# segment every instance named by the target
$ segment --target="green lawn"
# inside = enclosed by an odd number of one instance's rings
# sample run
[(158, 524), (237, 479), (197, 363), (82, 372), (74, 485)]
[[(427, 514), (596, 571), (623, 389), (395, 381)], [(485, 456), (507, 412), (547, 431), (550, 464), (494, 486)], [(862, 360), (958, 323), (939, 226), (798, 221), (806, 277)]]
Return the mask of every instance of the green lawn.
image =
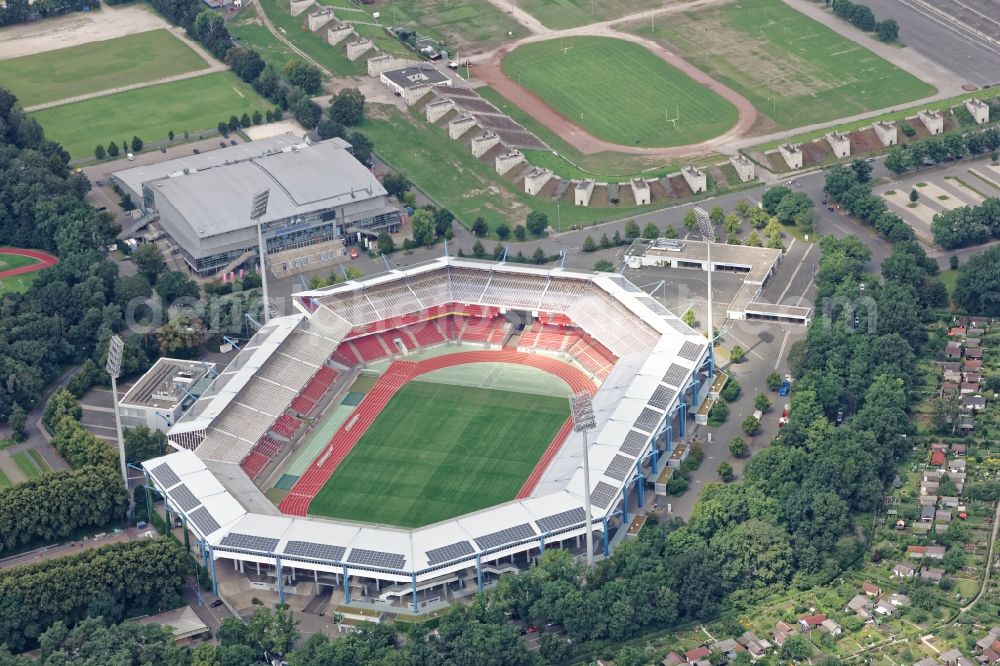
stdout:
[(599, 22), (639, 12), (643, 10), (664, 5), (663, 0), (518, 0), (518, 6), (531, 14), (549, 28), (562, 29)]
[(29, 273), (23, 274), (0, 279), (0, 295), (12, 293), (25, 293), (41, 273), (43, 271), (36, 271)]
[(392, 167), (406, 173), (438, 206), (447, 207), (467, 227), (471, 226), (477, 216), (483, 216), (491, 229), (502, 221), (511, 224), (523, 224), (529, 211), (535, 210), (545, 213), (555, 227), (558, 212), (564, 230), (572, 224), (587, 225), (624, 218), (655, 209), (649, 206), (639, 208), (614, 207), (602, 208), (580, 207), (564, 203), (557, 212), (556, 204), (548, 198), (531, 196), (524, 193), (523, 186), (498, 177), (492, 163), (485, 163), (473, 157), (466, 146), (459, 142), (450, 140), (445, 129), (429, 125), (418, 115), (402, 113), (394, 107), (371, 105), (360, 131), (373, 140), (377, 154)]
[[(597, 137), (619, 144), (639, 146), (674, 146), (695, 143), (720, 135), (737, 123), (737, 109), (720, 96), (694, 81), (642, 46), (621, 40), (601, 37), (574, 37), (522, 45), (503, 59), (502, 68), (507, 75), (542, 98), (553, 108)], [(676, 124), (667, 120), (680, 117)]]
[(27, 452), (20, 452), (12, 455), (12, 459), (28, 480), (40, 477), (44, 471)]
[[(413, 27), (422, 35), (444, 40), (451, 48), (457, 48), (459, 59), (466, 52), (492, 49), (504, 43), (526, 36), (528, 31), (508, 13), (500, 11), (487, 0), (395, 0), (389, 5), (381, 7), (382, 21), (392, 25)], [(321, 0), (324, 5), (330, 0)], [(350, 18), (350, 14), (345, 14), (344, 18)]]
[(310, 514), (407, 527), (426, 525), (513, 499), (568, 416), (568, 405), (565, 398), (424, 382), (413, 382), (403, 387), (380, 414), (310, 505)]
[(253, 5), (247, 5), (240, 10), (234, 18), (226, 25), (232, 36), (258, 52), (266, 63), (280, 70), (289, 60), (302, 60), (299, 56), (293, 53), (287, 45), (277, 39), (258, 19)]
[(231, 72), (220, 72), (152, 87), (138, 89), (72, 104), (43, 110), (32, 114), (42, 125), (48, 138), (58, 141), (76, 159), (91, 157), (97, 144), (107, 145), (111, 140), (130, 140), (134, 134), (147, 142), (167, 139), (168, 132), (172, 130), (177, 135), (204, 130), (214, 130), (219, 121), (258, 110), (263, 112), (271, 106)]
[(761, 129), (789, 129), (912, 101), (934, 94), (935, 88), (884, 60), (872, 52), (791, 8), (780, 0), (741, 0), (718, 7), (673, 15), (657, 22), (653, 33), (648, 21), (634, 23), (627, 27), (632, 32), (658, 41), (710, 75), (745, 96), (771, 123)]
[(208, 64), (200, 55), (165, 29), (160, 29), (127, 36), (0, 61), (0, 81), (17, 95), (22, 105), (26, 107), (41, 103), (158, 79), (174, 75), (207, 68)]
[(40, 470), (44, 473), (50, 472), (51, 468), (47, 461), (43, 457), (39, 451), (35, 449), (31, 449), (26, 451), (31, 459)]
[(0, 252), (0, 272), (6, 271), (39, 263), (41, 262), (34, 258), (16, 254), (12, 254)]
[(12, 486), (13, 484), (1, 468), (0, 471), (0, 489), (8, 488)]

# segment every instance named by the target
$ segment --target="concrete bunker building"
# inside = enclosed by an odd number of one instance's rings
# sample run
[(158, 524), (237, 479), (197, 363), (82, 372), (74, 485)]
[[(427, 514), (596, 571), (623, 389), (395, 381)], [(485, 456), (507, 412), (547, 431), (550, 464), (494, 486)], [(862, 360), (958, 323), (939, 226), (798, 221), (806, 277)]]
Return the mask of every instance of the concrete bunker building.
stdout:
[(156, 218), (178, 253), (196, 274), (205, 276), (257, 263), (256, 227), (249, 219), (249, 206), (255, 192), (270, 189), (269, 209), (261, 220), (268, 254), (341, 239), (352, 245), (360, 235), (376, 236), (383, 231), (397, 231), (401, 223), (399, 209), (390, 203), (386, 191), (370, 171), (353, 156), (349, 143), (339, 139), (309, 144), (290, 134), (117, 172), (112, 177), (134, 199), (145, 215)]

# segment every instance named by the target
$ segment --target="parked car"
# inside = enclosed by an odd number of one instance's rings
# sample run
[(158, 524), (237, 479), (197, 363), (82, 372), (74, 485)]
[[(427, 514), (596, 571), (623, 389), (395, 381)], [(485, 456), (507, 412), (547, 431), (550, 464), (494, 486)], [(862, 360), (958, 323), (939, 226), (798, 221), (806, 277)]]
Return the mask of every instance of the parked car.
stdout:
[(784, 397), (788, 396), (790, 391), (790, 381), (786, 380), (782, 382), (782, 383), (779, 389), (779, 396)]
[(220, 606), (224, 603), (221, 599), (217, 599), (210, 604), (210, 607), (215, 608), (216, 608)]

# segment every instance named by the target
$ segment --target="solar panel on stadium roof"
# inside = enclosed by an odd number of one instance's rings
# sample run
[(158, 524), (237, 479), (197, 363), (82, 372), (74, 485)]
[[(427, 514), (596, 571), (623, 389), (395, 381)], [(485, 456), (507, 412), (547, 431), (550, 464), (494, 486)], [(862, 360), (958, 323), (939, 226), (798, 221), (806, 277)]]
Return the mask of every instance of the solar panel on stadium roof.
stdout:
[(630, 474), (635, 465), (634, 460), (618, 453), (612, 460), (606, 469), (605, 474), (610, 477), (622, 481)]
[(663, 382), (675, 387), (680, 387), (691, 370), (674, 362), (667, 370), (663, 377)]
[(663, 418), (663, 414), (646, 406), (634, 423), (634, 428), (647, 432), (652, 433), (656, 427)]
[(602, 481), (598, 483), (591, 494), (591, 500), (592, 504), (606, 510), (611, 502), (618, 494), (618, 490), (613, 486)]
[(203, 535), (206, 536), (218, 530), (220, 526), (218, 523), (205, 507), (201, 507), (189, 514), (189, 518)]
[(292, 540), (287, 542), (283, 550), (283, 554), (290, 556), (295, 556), (334, 562), (342, 560), (346, 549), (343, 547), (334, 545)]
[(470, 555), (474, 552), (472, 545), (467, 541), (461, 541), (449, 545), (429, 550), (425, 552), (430, 565), (434, 565)]
[(160, 482), (161, 489), (168, 489), (180, 483), (179, 478), (170, 467), (168, 463), (162, 463), (162, 464), (150, 470), (156, 480)]
[(541, 518), (535, 521), (538, 526), (543, 533), (548, 533), (585, 522), (585, 511), (580, 506), (572, 509), (549, 516)]
[(629, 292), (636, 293), (636, 292), (645, 293), (640, 289), (625, 278), (619, 275), (614, 275), (609, 278), (625, 290)]
[(183, 484), (169, 491), (168, 495), (171, 502), (180, 508), (183, 512), (189, 512), (198, 506), (200, 502), (191, 492), (186, 486)]
[(275, 547), (278, 543), (278, 539), (255, 536), (237, 533), (229, 533), (221, 541), (219, 545), (229, 547), (267, 553), (273, 552)]
[(355, 548), (352, 548), (349, 555), (348, 560), (351, 563), (363, 566), (369, 566), (399, 570), (403, 568), (405, 564), (405, 556), (401, 554)]
[(637, 298), (641, 302), (654, 312), (662, 317), (670, 316), (670, 312), (659, 302), (654, 298), (643, 296)]
[(638, 456), (641, 451), (649, 444), (650, 437), (634, 430), (630, 430), (620, 447), (620, 451), (632, 456)]
[(689, 341), (684, 343), (678, 353), (678, 356), (689, 361), (696, 361), (700, 358), (701, 352), (701, 346), (695, 343)]
[(666, 323), (670, 326), (676, 331), (683, 334), (687, 334), (691, 332), (691, 329), (679, 319), (671, 317), (664, 317)]
[(650, 406), (666, 411), (676, 395), (676, 392), (664, 386), (658, 386), (655, 390), (649, 401)]
[(527, 522), (516, 526), (488, 534), (475, 538), (476, 543), (481, 549), (485, 550), (502, 546), (507, 544), (516, 542), (536, 536), (535, 532)]

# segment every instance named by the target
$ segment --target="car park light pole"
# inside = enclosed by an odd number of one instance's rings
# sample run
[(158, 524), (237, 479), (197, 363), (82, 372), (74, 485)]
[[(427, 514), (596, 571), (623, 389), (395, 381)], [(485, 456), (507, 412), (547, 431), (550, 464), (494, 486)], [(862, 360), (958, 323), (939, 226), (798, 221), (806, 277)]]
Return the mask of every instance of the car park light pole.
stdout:
[(584, 482), (584, 502), (586, 526), (586, 563), (588, 570), (592, 569), (594, 564), (593, 547), (593, 532), (591, 502), (591, 495), (587, 433), (596, 427), (596, 419), (594, 414), (591, 394), (585, 391), (573, 394), (569, 398), (573, 423), (573, 430), (582, 434), (582, 443)]

